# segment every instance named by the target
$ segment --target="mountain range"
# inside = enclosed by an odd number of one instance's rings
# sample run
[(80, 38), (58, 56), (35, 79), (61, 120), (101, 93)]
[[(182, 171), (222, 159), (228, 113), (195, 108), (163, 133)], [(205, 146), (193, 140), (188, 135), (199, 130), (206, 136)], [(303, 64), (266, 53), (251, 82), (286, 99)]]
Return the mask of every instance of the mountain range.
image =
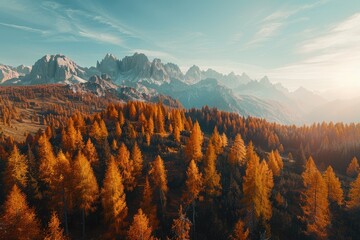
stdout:
[[(173, 63), (162, 63), (160, 59), (156, 58), (150, 61), (147, 56), (141, 53), (136, 54), (119, 59), (112, 54), (108, 54), (94, 66), (89, 68), (80, 66), (69, 58), (61, 54), (47, 55), (36, 61), (32, 67), (22, 66), (14, 67), (0, 64), (0, 85), (26, 85), (60, 83), (70, 85), (74, 91), (90, 91), (101, 97), (109, 93), (112, 94), (116, 93), (126, 100), (130, 98), (146, 101), (161, 96), (168, 96), (179, 101), (185, 108), (200, 107), (204, 106), (215, 107), (221, 110), (235, 112), (245, 116), (249, 115), (264, 118), (270, 121), (286, 124), (300, 124), (312, 121), (335, 120), (342, 120), (329, 114), (329, 118), (319, 113), (329, 109), (327, 100), (316, 94), (302, 87), (293, 92), (291, 92), (279, 83), (273, 84), (266, 76), (259, 80), (252, 79), (245, 73), (238, 75), (232, 72), (226, 75), (212, 69), (202, 70), (194, 64), (185, 74), (180, 70), (179, 66)], [(351, 120), (347, 117), (346, 121)]]

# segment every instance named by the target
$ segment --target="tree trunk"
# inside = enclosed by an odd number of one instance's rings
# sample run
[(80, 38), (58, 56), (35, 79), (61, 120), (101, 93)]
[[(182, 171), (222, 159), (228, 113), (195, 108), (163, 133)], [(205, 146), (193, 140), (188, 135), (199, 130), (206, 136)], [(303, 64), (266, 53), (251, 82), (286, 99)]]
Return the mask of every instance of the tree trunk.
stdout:
[(67, 212), (67, 206), (65, 193), (65, 189), (63, 187), (63, 198), (64, 210), (63, 208), (64, 213), (65, 229), (66, 236), (67, 235), (69, 235), (68, 223)]
[(196, 230), (195, 217), (196, 213), (195, 215), (195, 199), (192, 204), (193, 208), (193, 215), (192, 213), (193, 217), (192, 215), (193, 221), (193, 239), (195, 240), (196, 238)]
[(82, 238), (85, 239), (85, 211), (83, 208), (82, 213)]

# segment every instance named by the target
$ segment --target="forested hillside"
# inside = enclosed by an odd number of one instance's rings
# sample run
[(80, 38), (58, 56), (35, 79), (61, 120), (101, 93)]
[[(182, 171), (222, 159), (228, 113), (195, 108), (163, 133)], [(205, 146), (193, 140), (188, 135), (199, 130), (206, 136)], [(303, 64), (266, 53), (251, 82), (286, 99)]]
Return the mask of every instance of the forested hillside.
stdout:
[[(208, 107), (188, 110), (166, 106), (161, 101), (154, 103), (135, 101), (124, 102), (107, 98), (82, 97), (80, 101), (60, 88), (41, 90), (31, 101), (24, 97), (30, 93), (18, 90), (1, 98), (0, 175), (0, 239), (202, 239), (358, 239), (360, 226), (360, 170), (357, 158), (360, 154), (360, 124), (324, 123), (300, 127), (275, 124), (258, 118), (245, 117)], [(28, 131), (16, 130), (17, 137), (12, 136), (12, 130), (21, 123), (30, 125), (38, 130)]]

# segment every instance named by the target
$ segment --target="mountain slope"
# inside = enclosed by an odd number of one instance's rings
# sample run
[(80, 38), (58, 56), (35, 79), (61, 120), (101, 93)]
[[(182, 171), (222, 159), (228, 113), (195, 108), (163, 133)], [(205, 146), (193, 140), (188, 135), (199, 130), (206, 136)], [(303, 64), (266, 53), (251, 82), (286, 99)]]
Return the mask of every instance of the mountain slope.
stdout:
[(31, 68), (23, 65), (17, 66), (19, 67), (14, 67), (0, 64), (0, 83), (2, 84), (9, 80), (15, 80), (22, 76), (24, 76), (30, 72)]
[(302, 87), (300, 87), (289, 95), (298, 105), (302, 110), (304, 113), (308, 114), (318, 107), (326, 103), (327, 101), (322, 97)]
[(163, 85), (157, 89), (158, 91), (171, 96), (179, 100), (185, 108), (200, 108), (206, 105), (210, 107), (216, 107), (222, 110), (239, 113), (244, 116), (249, 116), (247, 115), (262, 117), (272, 121), (284, 123), (290, 123), (296, 120), (295, 116), (291, 115), (291, 111), (288, 110), (280, 104), (273, 102), (268, 102), (252, 96), (235, 96), (231, 90), (219, 84), (219, 82), (215, 79), (205, 79), (193, 85), (187, 85), (180, 82), (173, 82), (167, 86)]
[(47, 55), (38, 60), (33, 66), (30, 73), (23, 78), (22, 83), (28, 85), (40, 84), (59, 83), (86, 82), (86, 79), (89, 77), (86, 71), (87, 69), (79, 66), (74, 62), (70, 59), (63, 55), (58, 54), (56, 55)]
[[(222, 110), (235, 112), (245, 115), (251, 115), (282, 123), (298, 123), (303, 121), (301, 115), (307, 113), (309, 108), (317, 106), (311, 101), (317, 101), (317, 96), (302, 90), (291, 93), (285, 88), (278, 84), (273, 84), (265, 77), (259, 81), (255, 81), (245, 74), (239, 75), (232, 73), (225, 75), (211, 69), (204, 71), (194, 64), (184, 75), (177, 64), (171, 63), (162, 63), (160, 59), (155, 58), (151, 61), (143, 53), (136, 53), (131, 56), (126, 56), (121, 60), (111, 54), (107, 54), (102, 60), (97, 62), (96, 67), (85, 68), (78, 65), (70, 59), (63, 55), (47, 55), (38, 60), (30, 70), (20, 66), (16, 68), (2, 67), (7, 70), (6, 81), (2, 84), (13, 85), (26, 85), (59, 83), (76, 85), (74, 89), (85, 89), (94, 93), (100, 97), (111, 92), (124, 91), (125, 96), (129, 92), (129, 98), (140, 99), (147, 99), (161, 95), (166, 95), (179, 100), (186, 107), (201, 107), (205, 105), (218, 108)], [(111, 85), (107, 79), (112, 79)]]

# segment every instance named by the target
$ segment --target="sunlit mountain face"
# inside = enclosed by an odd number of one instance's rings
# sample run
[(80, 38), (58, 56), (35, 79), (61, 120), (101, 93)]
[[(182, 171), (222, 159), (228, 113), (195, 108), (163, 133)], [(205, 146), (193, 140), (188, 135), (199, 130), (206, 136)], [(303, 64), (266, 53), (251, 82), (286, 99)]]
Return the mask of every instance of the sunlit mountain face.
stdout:
[(211, 0), (185, 1), (56, 1), (3, 0), (0, 6), (0, 239), (58, 240), (73, 239), (185, 240), (316, 239), (359, 239), (360, 233), (360, 98), (359, 66), (360, 60), (360, 2), (354, 0), (282, 1), (229, 1), (225, 3)]

